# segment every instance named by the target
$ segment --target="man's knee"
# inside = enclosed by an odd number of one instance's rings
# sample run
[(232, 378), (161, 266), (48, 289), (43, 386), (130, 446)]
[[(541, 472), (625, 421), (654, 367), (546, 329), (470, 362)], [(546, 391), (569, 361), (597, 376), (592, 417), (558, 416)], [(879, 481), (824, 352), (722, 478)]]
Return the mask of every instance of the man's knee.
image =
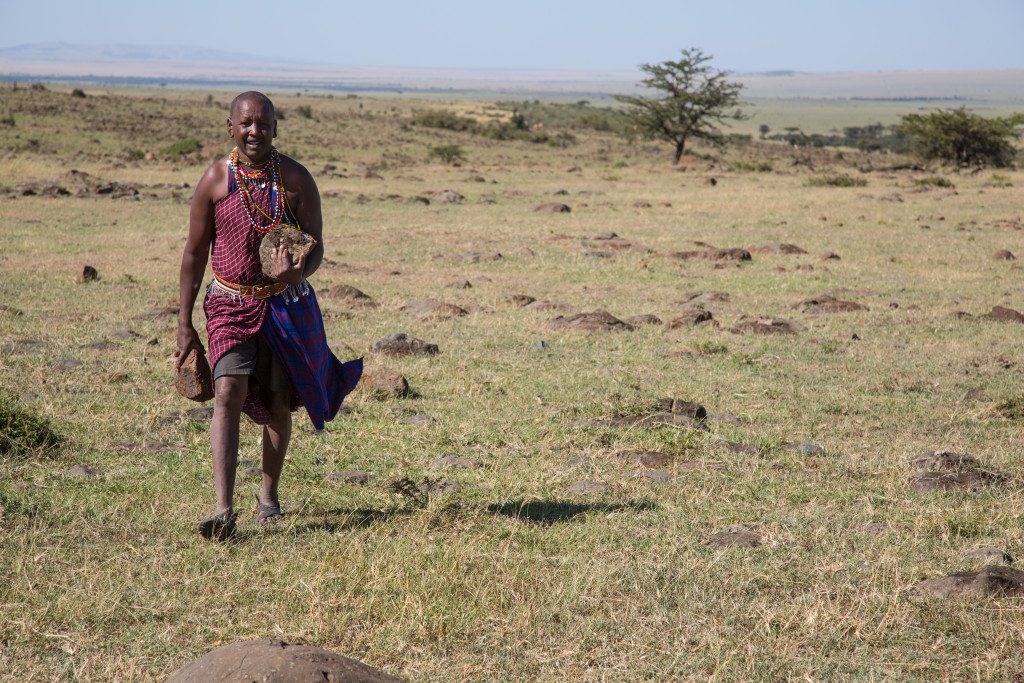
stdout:
[(215, 409), (231, 412), (240, 412), (245, 400), (248, 388), (248, 377), (243, 375), (237, 376), (220, 376), (215, 383)]
[(272, 396), (270, 403), (268, 406), (273, 422), (280, 424), (289, 421), (291, 416), (290, 395), (285, 392), (275, 392)]

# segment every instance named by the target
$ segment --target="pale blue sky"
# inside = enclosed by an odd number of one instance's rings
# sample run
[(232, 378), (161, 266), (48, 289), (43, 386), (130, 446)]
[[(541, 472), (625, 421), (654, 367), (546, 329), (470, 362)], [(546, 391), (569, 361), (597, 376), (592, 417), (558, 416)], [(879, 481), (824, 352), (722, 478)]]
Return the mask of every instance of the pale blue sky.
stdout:
[(746, 0), (636, 0), (632, 2), (599, 0), (440, 0), (433, 2), (398, 1), (254, 0), (235, 2), (228, 0), (106, 0), (102, 1), (0, 0), (0, 47), (39, 42), (177, 44), (347, 65), (421, 67), (623, 69), (676, 56), (680, 48), (694, 45), (715, 56), (715, 66), (740, 71), (791, 69), (808, 71), (1009, 68), (1024, 68), (1024, 0), (796, 0), (777, 2)]

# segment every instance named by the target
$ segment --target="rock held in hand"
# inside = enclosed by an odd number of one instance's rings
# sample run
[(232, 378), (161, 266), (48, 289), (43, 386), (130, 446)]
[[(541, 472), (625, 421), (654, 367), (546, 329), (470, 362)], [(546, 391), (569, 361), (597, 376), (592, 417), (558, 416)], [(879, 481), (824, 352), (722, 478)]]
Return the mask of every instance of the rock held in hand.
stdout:
[(199, 402), (204, 402), (212, 399), (214, 395), (212, 372), (205, 355), (200, 353), (193, 347), (179, 369), (176, 376), (175, 387), (178, 393), (185, 398)]
[(287, 249), (292, 264), (294, 265), (299, 259), (308, 255), (318, 242), (309, 234), (290, 227), (281, 227), (270, 232), (264, 236), (260, 244), (259, 250), (262, 272), (271, 278), (272, 268), (272, 250), (281, 245)]

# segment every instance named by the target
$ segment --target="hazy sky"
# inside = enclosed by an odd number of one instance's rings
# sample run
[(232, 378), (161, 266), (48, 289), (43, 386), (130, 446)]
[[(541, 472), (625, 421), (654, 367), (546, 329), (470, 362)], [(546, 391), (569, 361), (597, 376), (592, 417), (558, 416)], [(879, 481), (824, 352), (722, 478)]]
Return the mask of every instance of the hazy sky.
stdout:
[(715, 66), (741, 71), (792, 69), (808, 71), (1007, 68), (1024, 67), (1024, 0), (699, 0), (510, 0), (503, 2), (480, 0), (399, 1), (249, 0), (240, 2), (201, 0), (104, 0), (97, 2), (38, 0), (0, 0), (0, 47), (39, 42), (179, 44), (346, 65), (422, 67), (622, 69), (674, 57), (683, 46), (696, 46), (715, 56)]

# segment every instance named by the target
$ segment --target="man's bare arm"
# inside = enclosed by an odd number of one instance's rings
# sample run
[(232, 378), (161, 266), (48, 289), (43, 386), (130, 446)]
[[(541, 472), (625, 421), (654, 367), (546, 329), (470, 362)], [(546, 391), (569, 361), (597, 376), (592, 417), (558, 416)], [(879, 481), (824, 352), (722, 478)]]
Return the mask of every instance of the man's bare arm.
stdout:
[(183, 253), (179, 279), (179, 301), (180, 307), (177, 337), (176, 368), (181, 365), (192, 347), (206, 353), (192, 320), (192, 313), (207, 265), (214, 224), (214, 191), (219, 179), (217, 164), (209, 168), (197, 185), (190, 208), (189, 230)]
[(311, 174), (302, 166), (292, 160), (287, 160), (291, 162), (287, 171), (290, 184), (288, 188), (289, 200), (302, 230), (316, 239), (317, 244), (305, 259), (303, 277), (309, 277), (319, 268), (324, 254), (323, 233), (323, 223), (319, 191)]

